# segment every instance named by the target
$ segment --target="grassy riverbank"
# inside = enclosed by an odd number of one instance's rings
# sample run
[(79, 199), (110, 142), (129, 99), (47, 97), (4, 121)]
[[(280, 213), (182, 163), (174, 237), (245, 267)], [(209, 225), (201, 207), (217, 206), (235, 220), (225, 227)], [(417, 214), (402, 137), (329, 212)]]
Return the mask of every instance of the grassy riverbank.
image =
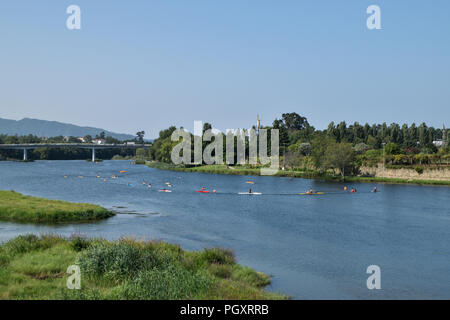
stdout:
[[(116, 299), (282, 299), (287, 297), (263, 290), (270, 282), (270, 278), (266, 275), (237, 264), (231, 251), (223, 249), (207, 249), (200, 251), (184, 251), (179, 246), (161, 242), (148, 242), (125, 239), (113, 242), (99, 239), (86, 239), (79, 237), (67, 239), (56, 236), (43, 236), (27, 235), (18, 237), (0, 246), (0, 299)], [(81, 290), (68, 290), (66, 284), (69, 276), (66, 272), (69, 265), (79, 265), (81, 272)]]
[[(150, 167), (162, 170), (167, 170), (183, 172), (194, 172), (214, 174), (245, 175), (249, 175), (260, 176), (260, 168), (251, 168), (240, 166), (236, 166), (232, 167), (224, 165), (205, 165), (193, 167), (187, 167), (177, 166), (170, 164), (158, 162), (147, 162), (146, 164)], [(396, 178), (364, 177), (354, 176), (349, 176), (345, 178), (345, 182), (356, 182), (377, 183), (400, 184), (434, 185), (446, 185), (450, 186), (450, 181), (440, 180), (416, 180)], [(342, 182), (341, 175), (337, 176), (320, 174), (318, 171), (303, 171), (279, 170), (275, 176), (286, 177), (291, 177), (309, 179), (319, 179), (329, 181)]]
[(0, 191), (0, 220), (4, 220), (22, 222), (47, 223), (70, 222), (74, 222), (93, 221), (107, 218), (113, 216), (114, 213), (106, 209), (96, 205), (79, 203), (72, 203), (63, 201), (51, 200), (23, 195), (13, 191)]

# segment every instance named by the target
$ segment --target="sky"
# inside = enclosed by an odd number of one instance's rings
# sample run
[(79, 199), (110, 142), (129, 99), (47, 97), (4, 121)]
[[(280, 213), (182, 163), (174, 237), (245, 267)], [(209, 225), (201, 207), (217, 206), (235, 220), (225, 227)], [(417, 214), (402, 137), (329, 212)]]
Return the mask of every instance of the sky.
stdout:
[[(35, 118), (98, 127), (117, 132), (133, 134), (139, 130), (145, 130), (147, 139), (157, 137), (159, 131), (173, 125), (193, 129), (195, 119), (210, 123), (219, 130), (252, 127), (259, 113), (263, 125), (269, 125), (284, 112), (296, 112), (305, 117), (317, 129), (325, 129), (331, 121), (353, 123), (421, 123), (441, 127), (444, 122), (450, 127), (450, 1), (382, 0), (282, 0), (148, 0), (144, 1), (104, 0), (43, 0), (37, 1), (5, 0), (0, 2), (0, 117), (10, 119)], [(381, 10), (381, 30), (369, 30), (366, 25), (368, 5), (378, 5)], [(66, 8), (77, 4), (81, 10), (81, 30), (68, 30)]]

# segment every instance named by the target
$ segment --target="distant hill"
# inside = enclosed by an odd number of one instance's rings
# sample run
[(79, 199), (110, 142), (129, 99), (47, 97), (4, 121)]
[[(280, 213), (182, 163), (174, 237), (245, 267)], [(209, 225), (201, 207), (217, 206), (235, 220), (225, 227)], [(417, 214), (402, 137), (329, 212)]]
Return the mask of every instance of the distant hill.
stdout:
[(111, 136), (117, 139), (123, 140), (132, 139), (135, 137), (129, 134), (123, 134), (111, 132), (100, 128), (76, 126), (76, 125), (58, 122), (26, 118), (17, 121), (0, 118), (0, 134), (16, 135), (26, 135), (31, 134), (40, 137), (70, 136), (81, 137), (88, 135), (94, 137), (102, 132), (105, 132), (106, 136)]

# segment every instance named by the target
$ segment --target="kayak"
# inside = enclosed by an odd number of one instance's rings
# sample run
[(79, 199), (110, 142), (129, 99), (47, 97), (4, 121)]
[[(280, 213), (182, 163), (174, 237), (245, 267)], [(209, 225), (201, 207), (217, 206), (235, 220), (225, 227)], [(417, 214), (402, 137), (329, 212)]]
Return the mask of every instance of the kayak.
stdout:
[(210, 191), (206, 190), (198, 190), (194, 192), (201, 193), (210, 193)]
[(173, 192), (171, 190), (163, 189), (157, 191), (160, 192), (169, 192), (167, 193)]
[(248, 193), (250, 192), (241, 192), (237, 194), (242, 195), (262, 195), (262, 193), (256, 192)]
[(322, 195), (326, 193), (323, 192), (316, 192), (312, 193), (299, 193), (299, 195)]
[(250, 184), (254, 184), (254, 182), (252, 181), (248, 181), (245, 183)]
[(119, 172), (121, 173), (127, 173), (127, 171), (123, 170), (121, 171)]

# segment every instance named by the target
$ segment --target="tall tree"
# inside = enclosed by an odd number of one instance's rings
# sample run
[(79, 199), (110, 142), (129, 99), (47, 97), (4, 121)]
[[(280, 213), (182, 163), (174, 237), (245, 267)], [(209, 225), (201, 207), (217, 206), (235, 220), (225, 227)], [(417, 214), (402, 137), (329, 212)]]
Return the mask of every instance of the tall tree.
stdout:
[(136, 141), (141, 144), (145, 143), (144, 142), (145, 131), (140, 131), (136, 133)]
[(339, 169), (342, 179), (345, 179), (346, 170), (353, 166), (354, 158), (354, 151), (352, 145), (349, 143), (333, 143), (328, 146), (326, 152), (326, 160), (328, 165), (333, 168)]

